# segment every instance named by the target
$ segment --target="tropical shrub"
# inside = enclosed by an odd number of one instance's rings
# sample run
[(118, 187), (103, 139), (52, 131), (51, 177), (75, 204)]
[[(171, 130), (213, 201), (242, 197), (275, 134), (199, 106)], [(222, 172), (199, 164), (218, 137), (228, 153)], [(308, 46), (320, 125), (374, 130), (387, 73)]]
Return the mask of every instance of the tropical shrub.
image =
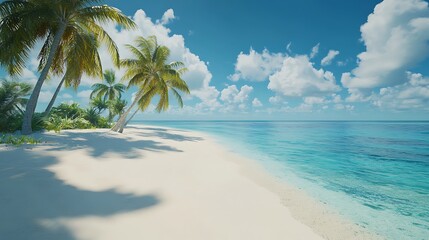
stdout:
[(32, 87), (30, 84), (22, 82), (6, 80), (2, 79), (0, 83), (0, 132), (14, 132), (20, 129), (22, 122), (22, 116), (23, 110), (27, 101), (26, 97), (30, 94)]
[(17, 146), (24, 144), (36, 144), (41, 142), (41, 140), (40, 139), (36, 139), (32, 137), (26, 136), (22, 136), (6, 135), (4, 134), (0, 136), (0, 144), (11, 144)]
[(73, 103), (69, 104), (65, 103), (62, 103), (56, 107), (53, 107), (51, 111), (50, 116), (57, 116), (61, 118), (67, 118), (72, 119), (83, 116), (84, 110), (81, 108), (80, 107), (78, 103)]
[(59, 132), (64, 129), (79, 129), (102, 128), (110, 128), (111, 125), (107, 118), (100, 115), (99, 109), (95, 107), (91, 107), (87, 109), (80, 108), (80, 106), (76, 103), (69, 104), (63, 103), (56, 107), (52, 108), (52, 110), (45, 124), (46, 129), (50, 131), (52, 130), (56, 132)]

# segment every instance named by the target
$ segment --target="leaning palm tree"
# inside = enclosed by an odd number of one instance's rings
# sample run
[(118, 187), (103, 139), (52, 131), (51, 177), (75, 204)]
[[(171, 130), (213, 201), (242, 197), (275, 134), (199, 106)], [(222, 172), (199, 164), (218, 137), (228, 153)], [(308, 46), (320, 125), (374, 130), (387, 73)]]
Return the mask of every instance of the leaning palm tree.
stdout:
[[(106, 5), (94, 6), (99, 0), (10, 0), (0, 3), (0, 48), (2, 52), (0, 56), (0, 64), (6, 68), (10, 75), (21, 74), (30, 51), (38, 40), (45, 41), (39, 55), (39, 66), (40, 76), (36, 84), (26, 107), (22, 128), (23, 135), (32, 133), (31, 122), (42, 86), (49, 74), (57, 75), (63, 73), (63, 66), (67, 64), (68, 52), (64, 49), (73, 44), (81, 44), (89, 39), (82, 36), (83, 32), (89, 34), (92, 39), (106, 44), (115, 63), (119, 63), (119, 55), (115, 44), (107, 33), (99, 24), (109, 22), (115, 22), (124, 27), (134, 27), (134, 23), (117, 9)], [(91, 57), (100, 61), (99, 53), (95, 51)]]
[(101, 78), (102, 74), (102, 66), (97, 52), (98, 52), (99, 43), (92, 33), (81, 32), (79, 36), (75, 36), (77, 41), (72, 40), (70, 45), (65, 46), (58, 50), (65, 51), (59, 55), (62, 56), (67, 56), (64, 62), (66, 70), (53, 95), (43, 115), (49, 115), (50, 112), (61, 89), (64, 84), (68, 87), (72, 86), (76, 90), (80, 83), (83, 74), (85, 74), (89, 77), (97, 78)]
[(138, 37), (135, 42), (137, 47), (131, 45), (127, 45), (128, 49), (131, 51), (135, 58), (121, 60), (121, 66), (127, 68), (123, 79), (130, 79), (128, 87), (137, 86), (138, 90), (132, 103), (128, 109), (124, 113), (112, 129), (113, 131), (122, 132), (127, 123), (127, 117), (135, 105), (138, 105), (139, 110), (144, 111), (150, 104), (154, 96), (159, 95), (159, 100), (155, 107), (158, 112), (165, 111), (169, 106), (169, 95), (170, 91), (174, 95), (178, 102), (180, 107), (183, 107), (183, 102), (181, 96), (178, 91), (189, 93), (188, 86), (181, 76), (186, 70), (182, 62), (178, 62), (166, 63), (170, 55), (170, 51), (167, 47), (158, 45), (155, 35), (147, 38)]
[(127, 101), (119, 98), (116, 98), (116, 99), (108, 101), (109, 109), (109, 115), (108, 117), (109, 121), (112, 121), (115, 116), (119, 116), (123, 114), (125, 110), (127, 105)]

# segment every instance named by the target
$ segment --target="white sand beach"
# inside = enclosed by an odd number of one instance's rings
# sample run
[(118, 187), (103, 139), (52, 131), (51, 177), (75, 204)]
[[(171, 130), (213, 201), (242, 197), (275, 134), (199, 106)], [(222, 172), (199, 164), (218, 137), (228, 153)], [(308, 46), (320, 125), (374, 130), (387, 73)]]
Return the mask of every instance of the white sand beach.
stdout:
[(149, 126), (131, 126), (122, 135), (108, 130), (83, 130), (63, 131), (59, 134), (49, 132), (36, 134), (47, 143), (17, 147), (0, 145), (0, 239), (11, 240), (37, 239), (50, 240), (87, 240), (147, 239), (160, 240), (253, 240), (274, 240), (363, 239), (374, 238), (357, 226), (340, 218), (319, 203), (293, 187), (280, 182), (269, 175), (256, 163), (228, 151), (214, 140), (202, 133)]

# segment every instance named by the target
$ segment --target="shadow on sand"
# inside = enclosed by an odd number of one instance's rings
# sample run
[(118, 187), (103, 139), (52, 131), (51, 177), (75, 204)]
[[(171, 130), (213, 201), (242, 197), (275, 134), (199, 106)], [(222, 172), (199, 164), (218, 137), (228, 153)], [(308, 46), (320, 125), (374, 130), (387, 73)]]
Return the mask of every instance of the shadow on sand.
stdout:
[[(135, 128), (131, 127), (131, 130), (141, 129), (130, 135), (120, 135), (107, 131), (96, 131), (89, 133), (85, 133), (77, 131), (64, 131), (59, 134), (43, 134), (43, 140), (48, 142), (42, 144), (45, 148), (44, 153), (31, 150), (31, 147), (7, 148), (0, 148), (0, 240), (17, 240), (39, 239), (48, 240), (75, 240), (73, 233), (59, 224), (50, 227), (42, 223), (50, 220), (91, 216), (100, 217), (135, 211), (151, 207), (160, 203), (160, 199), (154, 193), (141, 196), (118, 193), (113, 190), (103, 191), (92, 191), (84, 190), (68, 185), (56, 178), (52, 172), (48, 171), (47, 167), (57, 163), (58, 159), (49, 155), (50, 151), (87, 149), (90, 155), (102, 160), (104, 154), (111, 153), (119, 154), (123, 158), (139, 158), (143, 157), (141, 150), (161, 152), (165, 151), (182, 152), (178, 149), (156, 141), (157, 138), (168, 139), (176, 141), (199, 141), (203, 139), (168, 132), (164, 129), (155, 129)], [(155, 140), (148, 140), (152, 136)]]
[[(171, 130), (167, 129), (152, 127), (143, 127), (127, 126), (127, 129), (138, 129), (143, 130), (136, 134), (138, 135), (146, 137), (156, 137), (164, 139), (182, 142), (183, 141), (188, 141), (195, 142), (204, 140), (203, 138), (199, 137), (186, 136), (181, 134), (174, 133), (173, 134)], [(185, 132), (187, 131), (180, 130), (176, 130), (176, 129), (173, 131), (178, 132)]]
[[(42, 156), (39, 151), (34, 151), (25, 147), (13, 148), (7, 148), (3, 147), (0, 151), (0, 239), (15, 240), (41, 239), (46, 240), (72, 240), (76, 239), (69, 230), (59, 225), (50, 227), (43, 224), (44, 220), (53, 220), (63, 218), (73, 218), (89, 216), (101, 217), (140, 210), (151, 207), (160, 203), (160, 199), (154, 193), (141, 196), (118, 193), (113, 190), (103, 191), (92, 191), (84, 190), (68, 185), (56, 178), (52, 172), (46, 170), (48, 166), (56, 164), (58, 160), (51, 156)], [(47, 151), (60, 150), (87, 149), (92, 156), (102, 159), (102, 155), (110, 152), (119, 154), (125, 158), (137, 158), (142, 156), (137, 150), (158, 151), (168, 151), (181, 152), (181, 150), (168, 146), (156, 141), (128, 137), (124, 135), (119, 136), (108, 132), (81, 133), (64, 131), (59, 135), (49, 136), (43, 135), (48, 144), (42, 144), (48, 147)], [(178, 141), (195, 141), (200, 140), (177, 134), (173, 134), (159, 130), (153, 130), (148, 133), (135, 133), (156, 137), (167, 138)], [(62, 138), (67, 138), (67, 141), (62, 141)]]
[[(56, 151), (65, 149), (69, 150), (84, 149), (88, 150), (89, 154), (94, 157), (101, 157), (105, 154), (112, 153), (119, 154), (124, 158), (138, 158), (142, 156), (140, 150), (159, 152), (165, 151), (182, 152), (181, 150), (161, 143), (153, 140), (139, 139), (132, 138), (126, 135), (121, 135), (120, 137), (115, 133), (107, 131), (105, 132), (81, 133), (77, 131), (65, 131), (61, 132), (61, 137), (62, 137), (72, 140), (53, 145), (54, 146), (49, 150)], [(48, 137), (44, 137), (46, 141), (55, 143), (57, 140)], [(135, 133), (136, 137), (141, 133)], [(54, 138), (59, 139), (56, 135)], [(143, 136), (149, 136), (148, 134)]]

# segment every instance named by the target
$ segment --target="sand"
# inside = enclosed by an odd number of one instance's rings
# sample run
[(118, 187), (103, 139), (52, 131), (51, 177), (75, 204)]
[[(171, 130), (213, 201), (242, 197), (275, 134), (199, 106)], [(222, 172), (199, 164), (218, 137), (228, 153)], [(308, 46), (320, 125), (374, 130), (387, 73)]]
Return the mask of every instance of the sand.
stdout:
[(106, 130), (83, 130), (63, 131), (59, 134), (49, 132), (36, 134), (46, 143), (17, 147), (0, 145), (0, 239), (22, 240), (26, 239), (63, 240), (123, 240), (145, 239), (158, 240), (272, 240), (367, 239), (374, 237), (355, 225), (339, 217), (324, 206), (301, 191), (270, 176), (255, 162), (230, 152), (210, 137), (202, 133), (150, 126), (130, 126), (123, 135)]

